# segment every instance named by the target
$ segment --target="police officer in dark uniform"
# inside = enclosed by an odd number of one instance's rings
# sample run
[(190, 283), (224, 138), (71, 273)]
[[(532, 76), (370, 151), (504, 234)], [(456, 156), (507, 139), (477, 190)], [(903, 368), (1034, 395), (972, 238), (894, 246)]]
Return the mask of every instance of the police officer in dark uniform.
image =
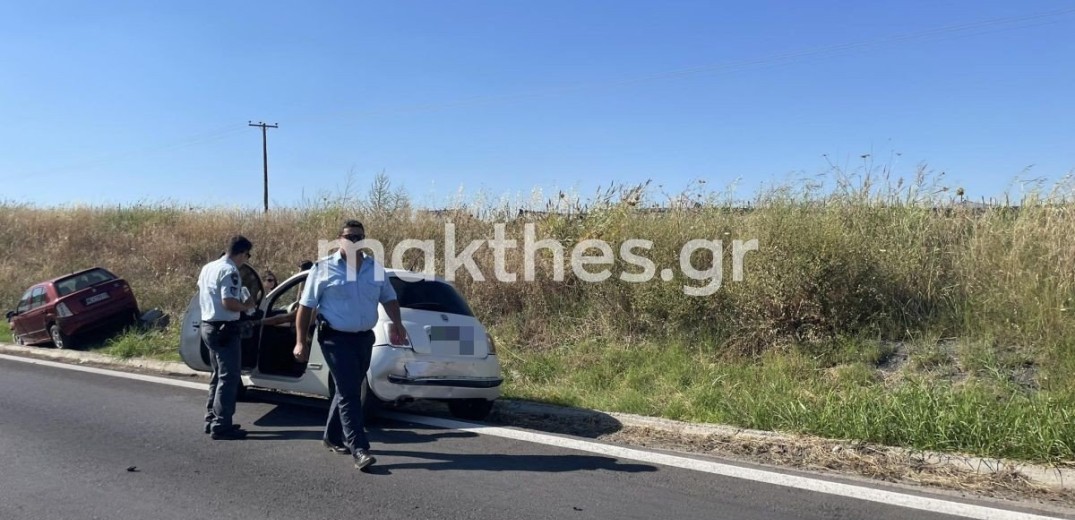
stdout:
[(331, 403), (323, 440), (335, 452), (353, 454), (355, 468), (364, 469), (376, 461), (369, 453), (370, 445), (364, 428), (363, 401), (366, 396), (366, 381), (375, 335), (373, 329), (378, 321), (378, 304), (382, 304), (391, 320), (390, 341), (394, 344), (407, 344), (407, 335), (402, 323), (396, 294), (383, 269), (374, 258), (359, 251), (365, 236), (363, 223), (349, 219), (341, 227), (338, 252), (318, 260), (308, 273), (297, 314), (295, 357), (300, 362), (308, 360), (310, 345), (307, 335), (313, 310), (317, 309), (318, 341), (335, 383), (336, 392)]
[(198, 281), (201, 318), (200, 331), (201, 339), (209, 349), (213, 374), (210, 381), (205, 430), (216, 440), (244, 439), (247, 432), (232, 422), (241, 374), (241, 338), (239, 321), (242, 313), (253, 309), (256, 305), (252, 298), (246, 302), (242, 301), (242, 287), (239, 268), (247, 262), (251, 255), (252, 243), (244, 236), (236, 236), (231, 239), (226, 252), (218, 259), (203, 266)]

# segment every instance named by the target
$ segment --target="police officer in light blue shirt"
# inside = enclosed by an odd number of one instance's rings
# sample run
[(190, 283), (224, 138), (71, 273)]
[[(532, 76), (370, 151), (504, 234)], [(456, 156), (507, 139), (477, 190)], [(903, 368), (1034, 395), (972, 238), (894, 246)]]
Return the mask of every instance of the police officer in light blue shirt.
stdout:
[(310, 345), (306, 333), (309, 329), (313, 309), (317, 309), (318, 341), (335, 383), (336, 391), (331, 404), (322, 442), (334, 452), (353, 455), (355, 467), (362, 470), (376, 461), (369, 453), (370, 446), (364, 427), (363, 403), (367, 397), (367, 378), (375, 335), (373, 329), (378, 321), (378, 304), (383, 305), (390, 319), (390, 341), (394, 344), (407, 344), (407, 335), (402, 323), (396, 294), (382, 267), (371, 257), (359, 251), (365, 236), (364, 224), (356, 220), (348, 220), (342, 225), (339, 237), (339, 251), (319, 260), (308, 272), (296, 319), (296, 344), (293, 355), (300, 363), (308, 360)]
[(214, 440), (239, 439), (246, 437), (246, 432), (232, 422), (241, 374), (241, 339), (239, 321), (241, 313), (253, 309), (256, 305), (252, 300), (243, 303), (242, 287), (239, 269), (251, 256), (252, 243), (242, 235), (231, 238), (226, 254), (202, 267), (198, 281), (201, 318), (200, 331), (201, 339), (210, 351), (210, 360), (213, 371), (210, 381), (206, 415), (205, 433), (211, 433)]

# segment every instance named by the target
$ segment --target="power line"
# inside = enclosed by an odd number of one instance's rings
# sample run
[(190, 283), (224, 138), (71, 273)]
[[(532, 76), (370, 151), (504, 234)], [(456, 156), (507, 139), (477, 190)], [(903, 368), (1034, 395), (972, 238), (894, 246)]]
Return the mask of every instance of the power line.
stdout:
[(105, 165), (130, 158), (148, 154), (176, 149), (219, 140), (238, 133), (244, 128), (241, 124), (231, 124), (216, 129), (187, 137), (174, 142), (146, 147), (129, 151), (107, 155), (81, 162), (34, 171), (27, 172), (23, 175), (34, 177), (46, 176), (61, 172), (78, 169), (86, 169)]

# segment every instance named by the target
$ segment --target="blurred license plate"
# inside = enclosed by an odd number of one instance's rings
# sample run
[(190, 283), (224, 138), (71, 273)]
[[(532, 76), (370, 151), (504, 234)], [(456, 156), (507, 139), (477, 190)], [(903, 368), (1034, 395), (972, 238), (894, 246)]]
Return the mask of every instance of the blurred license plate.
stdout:
[(463, 355), (470, 356), (474, 355), (475, 350), (474, 341), (474, 329), (470, 327), (446, 326), (433, 326), (428, 329), (432, 353), (442, 355)]
[(109, 298), (109, 293), (102, 293), (90, 297), (85, 300), (85, 305), (89, 305), (105, 300)]

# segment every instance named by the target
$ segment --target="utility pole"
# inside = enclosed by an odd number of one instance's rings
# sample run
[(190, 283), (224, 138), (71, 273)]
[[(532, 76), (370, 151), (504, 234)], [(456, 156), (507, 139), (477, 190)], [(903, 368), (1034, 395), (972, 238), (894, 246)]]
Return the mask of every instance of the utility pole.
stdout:
[(268, 177), (267, 154), (267, 128), (278, 128), (278, 124), (271, 124), (271, 125), (260, 122), (256, 124), (248, 121), (248, 126), (259, 127), (262, 129), (263, 139), (263, 157), (264, 179), (264, 212), (268, 213)]

